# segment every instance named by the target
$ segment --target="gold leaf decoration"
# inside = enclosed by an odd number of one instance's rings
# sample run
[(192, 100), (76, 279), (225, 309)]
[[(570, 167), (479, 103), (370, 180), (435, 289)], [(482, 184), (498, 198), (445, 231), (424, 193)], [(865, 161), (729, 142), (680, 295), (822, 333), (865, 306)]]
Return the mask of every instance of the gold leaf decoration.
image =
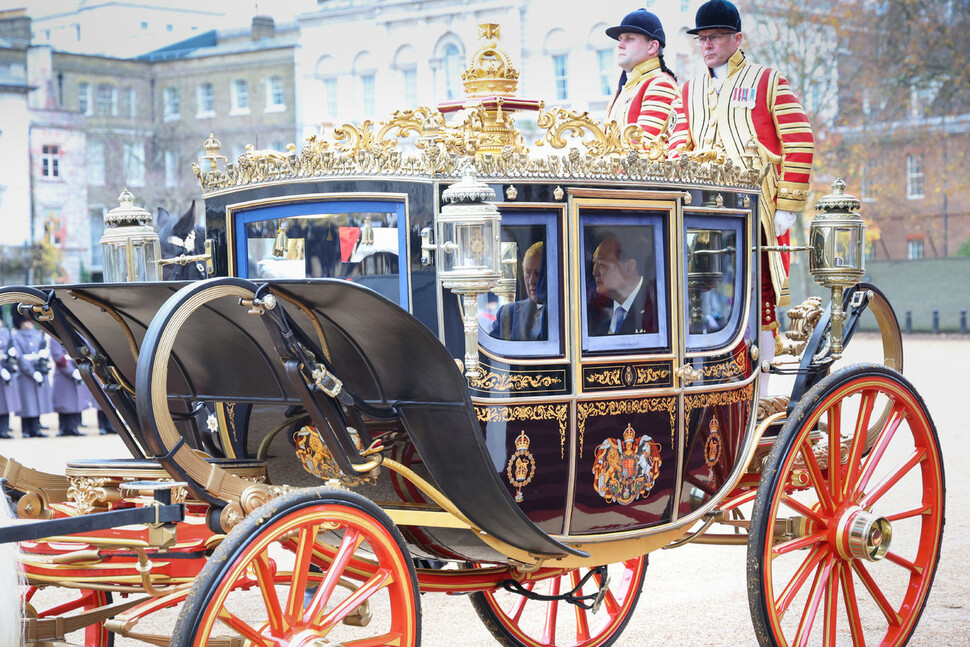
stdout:
[(567, 404), (558, 404), (552, 405), (539, 404), (535, 405), (493, 406), (475, 406), (478, 422), (504, 422), (542, 420), (555, 420), (559, 422), (561, 458), (564, 458), (564, 452), (569, 408)]
[(577, 402), (577, 423), (579, 434), (579, 457), (583, 456), (584, 437), (586, 420), (592, 417), (640, 414), (654, 412), (667, 412), (671, 431), (671, 444), (673, 448), (674, 436), (676, 426), (677, 398), (673, 396), (666, 397), (638, 399)]

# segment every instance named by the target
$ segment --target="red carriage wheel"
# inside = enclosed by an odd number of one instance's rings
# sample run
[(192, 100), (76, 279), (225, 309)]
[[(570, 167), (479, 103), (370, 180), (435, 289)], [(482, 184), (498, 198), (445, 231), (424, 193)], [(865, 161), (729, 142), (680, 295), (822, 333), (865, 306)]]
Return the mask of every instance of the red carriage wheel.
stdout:
[(295, 647), (336, 643), (349, 647), (361, 647), (393, 644), (405, 647), (420, 644), (419, 597), (414, 569), (401, 535), (382, 511), (370, 501), (352, 493), (318, 488), (293, 492), (263, 505), (232, 530), (207, 562), (196, 581), (176, 624), (172, 644), (180, 647), (199, 646), (235, 639), (248, 645), (286, 645)]
[[(755, 501), (747, 558), (749, 601), (756, 632), (762, 645), (871, 645), (904, 645), (909, 640), (921, 615), (935, 575), (943, 529), (945, 485), (940, 448), (936, 430), (921, 398), (905, 378), (882, 365), (859, 365), (833, 373), (813, 388), (793, 411), (767, 459)], [(874, 436), (866, 433), (885, 409), (889, 410)], [(829, 461), (829, 447), (837, 447), (840, 459)]]
[[(611, 645), (621, 634), (636, 606), (647, 569), (646, 555), (596, 569), (576, 569), (556, 577), (524, 583), (519, 587), (476, 593), (471, 596), (472, 605), (488, 629), (500, 643), (509, 647), (551, 647), (555, 646), (596, 647)], [(562, 599), (543, 599), (563, 595), (574, 591), (578, 604)], [(604, 575), (607, 586), (603, 589)]]
[[(112, 601), (111, 594), (103, 591), (62, 589), (58, 588), (47, 592), (31, 584), (24, 588), (22, 596), (24, 602), (27, 617), (48, 618), (73, 615), (78, 612), (87, 611), (110, 605)], [(68, 637), (74, 640), (83, 635), (83, 647), (111, 647), (114, 643), (114, 634), (107, 630), (101, 622), (89, 626)]]

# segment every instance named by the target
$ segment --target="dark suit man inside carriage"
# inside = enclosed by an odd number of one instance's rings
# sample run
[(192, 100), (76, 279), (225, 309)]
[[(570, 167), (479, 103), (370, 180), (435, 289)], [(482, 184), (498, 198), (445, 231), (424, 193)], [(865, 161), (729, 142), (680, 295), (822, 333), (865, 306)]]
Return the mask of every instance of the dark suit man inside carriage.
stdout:
[(544, 304), (544, 286), (539, 286), (542, 273), (543, 242), (539, 241), (529, 247), (525, 253), (522, 262), (523, 278), (528, 298), (503, 305), (498, 311), (490, 333), (492, 337), (513, 341), (546, 340), (548, 336)]
[(594, 251), (592, 273), (595, 284), (595, 292), (588, 309), (588, 331), (591, 336), (620, 335), (658, 332), (658, 324), (653, 282), (645, 280), (643, 269), (648, 258), (652, 257), (647, 242), (638, 235), (624, 236), (623, 240), (613, 232), (606, 234)]

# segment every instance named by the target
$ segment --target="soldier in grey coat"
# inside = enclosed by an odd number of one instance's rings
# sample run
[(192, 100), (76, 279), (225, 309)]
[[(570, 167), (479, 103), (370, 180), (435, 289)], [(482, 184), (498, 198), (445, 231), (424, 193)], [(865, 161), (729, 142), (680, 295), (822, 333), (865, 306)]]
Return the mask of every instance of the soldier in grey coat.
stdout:
[(14, 378), (17, 372), (16, 351), (13, 346), (11, 331), (3, 325), (0, 319), (0, 439), (7, 439), (11, 438), (9, 421), (11, 413), (15, 413), (20, 408), (19, 394)]
[(26, 438), (47, 436), (39, 431), (41, 415), (52, 411), (51, 388), (47, 374), (50, 367), (50, 356), (47, 337), (44, 332), (35, 328), (32, 321), (19, 316), (18, 329), (12, 333), (13, 344), (17, 353), (18, 371), (16, 378), (20, 401), (19, 415), (21, 419), (22, 436)]
[(50, 339), (50, 352), (54, 367), (52, 382), (52, 398), (53, 408), (59, 415), (59, 424), (60, 428), (58, 436), (79, 436), (83, 435), (79, 430), (81, 424), (81, 412), (93, 406), (93, 400), (91, 394), (82, 380), (78, 369), (72, 358), (68, 356), (65, 349), (57, 340)]

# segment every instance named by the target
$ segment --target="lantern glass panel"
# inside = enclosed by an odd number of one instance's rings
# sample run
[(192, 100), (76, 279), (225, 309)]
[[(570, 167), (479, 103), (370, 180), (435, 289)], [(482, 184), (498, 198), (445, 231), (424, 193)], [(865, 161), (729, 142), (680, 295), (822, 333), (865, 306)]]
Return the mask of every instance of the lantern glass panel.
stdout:
[(457, 225), (455, 229), (456, 238), (455, 242), (458, 246), (455, 262), (457, 267), (465, 271), (472, 270), (488, 271), (492, 269), (489, 262), (495, 254), (491, 223), (469, 225)]
[(102, 241), (103, 271), (104, 281), (112, 283), (123, 282), (127, 282), (127, 244), (123, 239), (118, 241), (106, 242)]
[(855, 227), (849, 228), (838, 228), (836, 231), (834, 245), (834, 264), (836, 267), (859, 268), (861, 260), (858, 253), (859, 230)]

